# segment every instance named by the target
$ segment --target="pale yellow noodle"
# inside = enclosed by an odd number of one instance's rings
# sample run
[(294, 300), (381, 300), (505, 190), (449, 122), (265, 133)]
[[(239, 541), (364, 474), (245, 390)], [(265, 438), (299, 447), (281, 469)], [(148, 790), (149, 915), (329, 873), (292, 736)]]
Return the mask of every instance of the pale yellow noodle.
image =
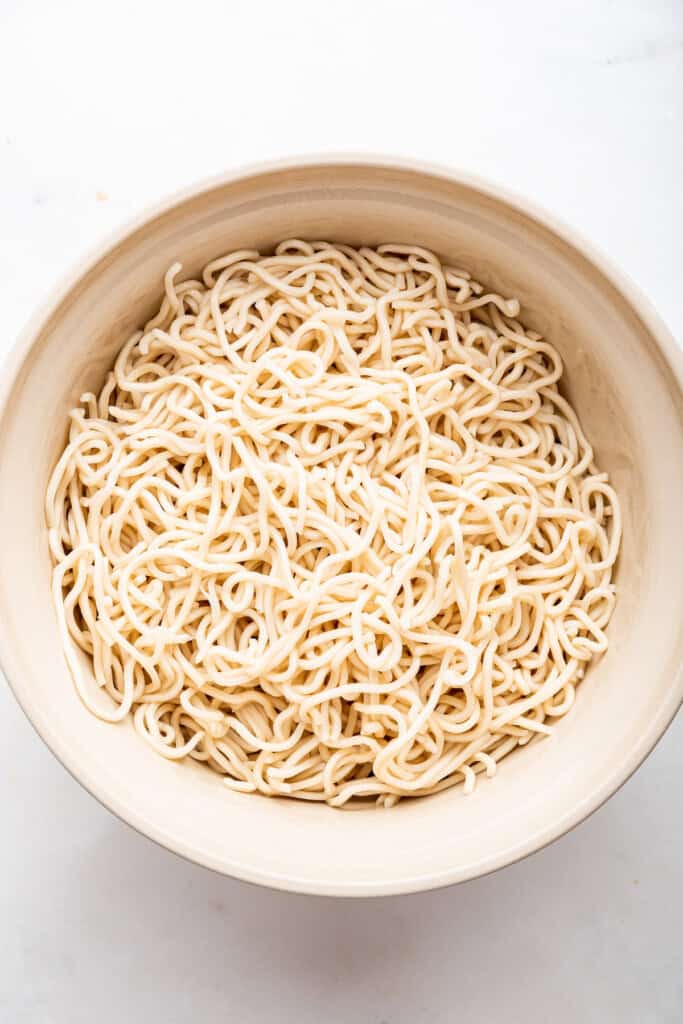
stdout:
[[(344, 803), (370, 797), (387, 807), (403, 796), (430, 793), (460, 781), (471, 791), (480, 772), (493, 777), (501, 758), (541, 734), (570, 709), (588, 663), (608, 646), (605, 631), (616, 600), (612, 574), (622, 534), (619, 502), (558, 385), (563, 365), (554, 347), (519, 322), (519, 302), (496, 295), (418, 246), (353, 247), (293, 239), (281, 243), (271, 256), (241, 251), (210, 262), (200, 279), (179, 283), (180, 263), (168, 269), (159, 313), (124, 345), (99, 395), (86, 394), (72, 414), (68, 444), (53, 472), (46, 499), (55, 601), (67, 657), (79, 694), (92, 713), (113, 723), (131, 715), (138, 732), (164, 757), (204, 761), (234, 790)], [(91, 659), (97, 687), (81, 668), (74, 643)]]

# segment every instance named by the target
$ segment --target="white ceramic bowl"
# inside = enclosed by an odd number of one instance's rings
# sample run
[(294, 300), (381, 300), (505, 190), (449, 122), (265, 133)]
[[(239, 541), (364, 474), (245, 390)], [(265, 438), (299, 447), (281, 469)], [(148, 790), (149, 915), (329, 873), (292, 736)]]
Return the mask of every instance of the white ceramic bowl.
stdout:
[[(26, 714), (57, 757), (90, 792), (125, 821), (172, 850), (221, 872), (285, 889), (339, 895), (368, 895), (414, 891), (474, 877), (512, 862), (564, 833), (608, 798), (647, 755), (674, 715), (683, 696), (683, 541), (683, 360), (671, 336), (632, 286), (543, 214), (483, 183), (394, 162), (331, 159), (259, 169), (204, 184), (164, 204), (102, 249), (68, 280), (23, 335), (0, 382), (0, 646), (5, 672)], [(620, 595), (609, 630), (610, 652), (588, 672), (572, 712), (558, 723), (553, 737), (509, 757), (493, 782), (483, 781), (469, 798), (458, 788), (426, 799), (407, 800), (390, 810), (340, 811), (324, 806), (231, 793), (215, 775), (194, 764), (173, 764), (157, 756), (126, 723), (117, 727), (97, 721), (79, 702), (64, 661), (49, 589), (50, 570), (42, 503), (48, 474), (64, 442), (67, 412), (84, 390), (97, 390), (122, 341), (158, 307), (163, 271), (178, 258), (191, 273), (217, 254), (244, 246), (263, 248), (292, 235), (373, 244), (391, 240), (420, 243), (468, 269), (493, 288), (522, 299), (526, 322), (549, 338), (565, 357), (568, 393), (623, 501), (626, 526), (617, 577)]]

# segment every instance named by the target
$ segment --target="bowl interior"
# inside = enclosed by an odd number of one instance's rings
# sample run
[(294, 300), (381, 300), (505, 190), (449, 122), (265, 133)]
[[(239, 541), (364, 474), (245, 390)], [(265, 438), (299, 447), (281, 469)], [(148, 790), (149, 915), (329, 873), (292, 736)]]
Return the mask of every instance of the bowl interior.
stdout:
[[(219, 870), (253, 880), (306, 891), (352, 894), (405, 891), (463, 879), (503, 865), (559, 835), (607, 797), (647, 753), (680, 703), (683, 546), (677, 537), (683, 518), (683, 418), (681, 392), (649, 317), (591, 261), (545, 223), (484, 188), (421, 171), (376, 165), (329, 163), (266, 171), (212, 185), (160, 211), (113, 245), (68, 286), (39, 323), (31, 327), (4, 383), (8, 395), (0, 430), (0, 634), (4, 666), (20, 701), (47, 742), (72, 772), (116, 813), (171, 848)], [(101, 724), (80, 705), (63, 658), (49, 588), (50, 571), (42, 503), (48, 475), (65, 437), (66, 414), (84, 390), (97, 390), (121, 343), (158, 306), (164, 270), (177, 258), (190, 274), (219, 253), (246, 246), (267, 249), (289, 236), (372, 244), (391, 241), (420, 243), (468, 270), (493, 289), (521, 298), (524, 321), (555, 343), (566, 363), (565, 388), (624, 505), (625, 531), (617, 578), (619, 593), (607, 655), (589, 671), (572, 712), (558, 723), (553, 736), (509, 757), (492, 783), (483, 780), (469, 798), (458, 788), (426, 799), (403, 801), (395, 809), (338, 812), (323, 806), (234, 794), (200, 766), (166, 762), (151, 751), (129, 726)]]

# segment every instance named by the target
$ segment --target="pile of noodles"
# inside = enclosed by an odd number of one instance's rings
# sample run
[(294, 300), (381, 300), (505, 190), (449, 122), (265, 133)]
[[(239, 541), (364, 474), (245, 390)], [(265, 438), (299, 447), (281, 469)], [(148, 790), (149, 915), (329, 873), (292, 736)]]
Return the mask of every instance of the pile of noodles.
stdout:
[[(98, 717), (115, 722), (131, 715), (138, 732), (165, 758), (194, 758), (218, 772), (231, 789), (341, 803), (371, 796), (384, 805), (463, 782), (468, 792), (481, 771), (492, 777), (501, 758), (541, 734), (570, 709), (587, 666), (607, 645), (605, 630), (616, 598), (611, 578), (621, 534), (619, 504), (569, 404), (557, 391), (563, 365), (554, 347), (521, 325), (518, 301), (485, 293), (481, 286), (418, 246), (384, 245), (374, 249), (288, 239), (271, 256), (240, 250), (207, 264), (200, 280), (178, 281), (179, 263), (169, 269), (160, 312), (124, 345), (99, 395), (86, 394), (71, 415), (69, 440), (51, 478), (46, 503), (56, 602), (69, 664), (82, 700)], [(92, 658), (93, 673), (82, 672), (73, 643)]]

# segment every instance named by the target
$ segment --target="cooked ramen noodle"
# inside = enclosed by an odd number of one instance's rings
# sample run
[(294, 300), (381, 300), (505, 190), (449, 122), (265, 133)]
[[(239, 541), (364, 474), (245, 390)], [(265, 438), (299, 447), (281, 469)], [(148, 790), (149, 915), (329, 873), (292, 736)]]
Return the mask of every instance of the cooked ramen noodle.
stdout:
[(432, 793), (461, 782), (468, 792), (510, 752), (547, 733), (570, 709), (588, 664), (608, 646), (605, 631), (616, 599), (612, 575), (622, 533), (619, 503), (568, 401), (558, 391), (563, 365), (553, 345), (522, 325), (518, 301), (488, 292), (464, 270), (444, 265), (432, 252), (410, 244), (368, 248), (288, 239), (271, 255), (239, 250), (208, 263), (199, 279), (182, 280), (180, 263), (168, 269), (160, 311), (124, 344), (99, 394), (85, 394), (70, 415), (69, 441), (53, 472), (46, 501), (55, 600), (69, 665), (82, 700), (94, 714), (112, 723), (131, 717), (139, 734), (166, 759), (193, 759), (215, 770), (230, 789), (342, 804), (362, 797), (389, 806), (402, 797)]

